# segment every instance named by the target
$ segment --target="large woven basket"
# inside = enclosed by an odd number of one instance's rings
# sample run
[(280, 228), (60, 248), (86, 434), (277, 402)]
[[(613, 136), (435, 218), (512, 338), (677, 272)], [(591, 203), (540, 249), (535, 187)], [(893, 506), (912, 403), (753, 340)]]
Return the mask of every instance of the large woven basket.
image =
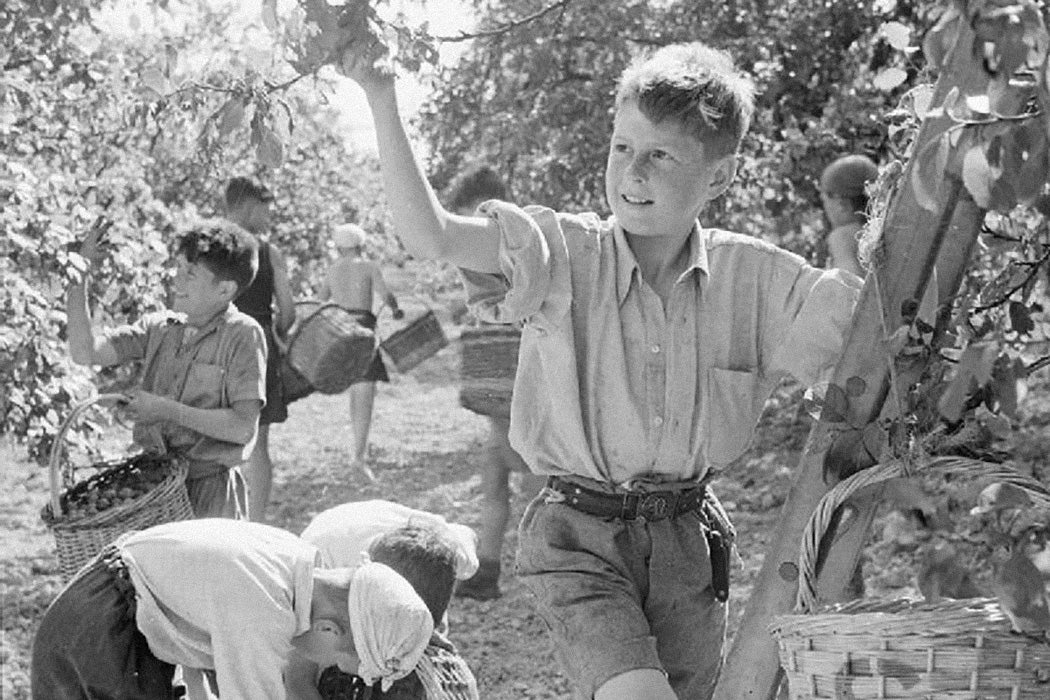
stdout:
[[(777, 640), (781, 663), (787, 676), (791, 700), (808, 700), (812, 698), (968, 700), (1032, 700), (1050, 698), (1050, 644), (1015, 632), (994, 598), (930, 601), (868, 599), (817, 609), (815, 561), (820, 542), (838, 507), (860, 489), (905, 474), (902, 464), (895, 462), (869, 468), (834, 486), (818, 504), (805, 531), (799, 559), (800, 579), (796, 613), (777, 616), (770, 628)], [(926, 468), (965, 478), (970, 477), (1012, 483), (1027, 492), (1037, 506), (1050, 506), (1050, 492), (1044, 485), (1003, 465), (950, 457), (934, 459)]]
[(383, 340), (379, 345), (387, 355), (397, 371), (404, 373), (409, 371), (425, 360), (432, 356), (448, 344), (447, 338), (433, 310), (428, 310)]
[(364, 312), (350, 310), (333, 303), (304, 301), (297, 303), (297, 315), (302, 315), (302, 321), (297, 323), (290, 339), (286, 356), (288, 364), (305, 379), (308, 384), (321, 393), (330, 394), (340, 393), (365, 374), (373, 361), (376, 350), (376, 336), (374, 330), (360, 323)]
[(521, 333), (517, 327), (508, 325), (485, 325), (464, 330), (461, 335), (461, 379), (460, 402), (462, 406), (478, 414), (496, 417), (509, 418), (511, 400), (518, 361)]
[[(76, 419), (93, 404), (104, 401), (115, 401), (121, 398), (119, 394), (101, 394), (76, 405), (61, 426), (53, 443), (49, 459), (50, 501), (43, 510), (42, 517), (55, 536), (60, 569), (63, 577), (70, 578), (105, 546), (125, 532), (146, 528), (162, 523), (193, 518), (193, 512), (185, 486), (187, 467), (183, 459), (165, 455), (142, 455), (90, 465), (93, 475), (78, 482), (76, 473), (78, 469), (68, 462), (63, 465), (64, 439)], [(72, 517), (67, 514), (67, 505), (79, 496), (92, 490), (101, 491), (114, 484), (126, 483), (130, 478), (141, 478), (144, 483), (156, 483), (151, 489), (137, 497), (95, 513)]]

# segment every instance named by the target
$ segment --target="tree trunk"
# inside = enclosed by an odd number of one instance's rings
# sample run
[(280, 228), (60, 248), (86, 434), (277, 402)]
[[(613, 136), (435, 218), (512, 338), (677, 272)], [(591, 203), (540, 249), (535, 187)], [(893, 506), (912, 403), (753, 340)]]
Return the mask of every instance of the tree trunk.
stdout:
[[(904, 169), (882, 230), (882, 260), (867, 278), (842, 355), (832, 378), (841, 387), (853, 376), (864, 380), (866, 392), (850, 400), (849, 423), (862, 426), (879, 418), (891, 394), (889, 361), (883, 340), (902, 324), (902, 302), (921, 299), (936, 262), (940, 301), (948, 300), (959, 286), (985, 213), (976, 207), (955, 178), (944, 178), (936, 199), (943, 204), (939, 212), (931, 212), (918, 205), (910, 179), (917, 163), (914, 156)], [(796, 480), (791, 489), (776, 530), (777, 537), (768, 550), (714, 695), (715, 700), (768, 699), (777, 696), (781, 675), (775, 642), (767, 628), (775, 615), (793, 610), (798, 584), (797, 560), (803, 531), (815, 507), (828, 488), (849, 473), (848, 454), (836, 452), (835, 427), (821, 420), (814, 425), (800, 460)], [(869, 530), (878, 497), (856, 504), (846, 526), (827, 535), (833, 544), (826, 550), (817, 590), (826, 599), (834, 598), (850, 577)], [(982, 93), (988, 77), (973, 73), (968, 59), (974, 38), (968, 23), (960, 21), (955, 49), (943, 68), (931, 103), (938, 106), (953, 87), (980, 86)], [(940, 137), (951, 122), (943, 116), (923, 121), (913, 153), (922, 153), (922, 146)]]

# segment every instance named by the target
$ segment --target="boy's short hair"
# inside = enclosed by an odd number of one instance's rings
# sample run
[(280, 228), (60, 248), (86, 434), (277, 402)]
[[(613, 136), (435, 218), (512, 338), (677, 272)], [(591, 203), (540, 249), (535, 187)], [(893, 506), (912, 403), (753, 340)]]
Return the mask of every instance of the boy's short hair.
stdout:
[(478, 200), (500, 199), (504, 201), (507, 197), (507, 189), (499, 175), (489, 166), (478, 166), (467, 171), (454, 180), (450, 190), (449, 202), (451, 209), (458, 210)]
[(222, 219), (214, 218), (200, 221), (180, 236), (176, 244), (176, 253), (184, 255), (189, 263), (201, 263), (221, 281), (234, 281), (239, 292), (249, 286), (254, 279), (258, 269), (258, 245), (254, 237), (235, 224)]
[(868, 203), (866, 188), (868, 183), (878, 178), (878, 167), (873, 160), (862, 154), (853, 154), (840, 157), (826, 167), (821, 176), (819, 188), (827, 196), (844, 198), (850, 201), (852, 211), (861, 215), (866, 211)]
[(265, 203), (274, 202), (274, 197), (271, 191), (263, 185), (249, 178), (237, 176), (230, 179), (227, 184), (225, 192), (225, 203), (228, 208), (236, 207), (245, 201), (250, 199)]
[(679, 123), (710, 150), (710, 156), (721, 157), (735, 153), (750, 124), (754, 110), (755, 86), (749, 75), (737, 69), (729, 53), (699, 43), (667, 45), (633, 63), (623, 72), (618, 85), (615, 104), (618, 110), (625, 102), (634, 101), (647, 118), (656, 123), (671, 119)]
[(385, 564), (405, 578), (414, 588), (431, 612), (435, 625), (440, 624), (451, 599), (456, 574), (456, 553), (454, 547), (436, 530), (424, 526), (408, 525), (381, 535), (369, 546), (368, 553), (372, 561)]

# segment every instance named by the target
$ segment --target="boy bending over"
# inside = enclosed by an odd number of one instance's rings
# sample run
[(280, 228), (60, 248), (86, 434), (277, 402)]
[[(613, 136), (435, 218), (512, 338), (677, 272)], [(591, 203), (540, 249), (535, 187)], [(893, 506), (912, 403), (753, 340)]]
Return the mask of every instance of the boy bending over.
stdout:
[(382, 168), (396, 228), (411, 255), (441, 259), (491, 277), (474, 286), (477, 311), (495, 321), (524, 323), (511, 409), (510, 442), (534, 473), (548, 476), (547, 485), (527, 508), (519, 528), (518, 572), (550, 629), (565, 672), (580, 698), (704, 699), (711, 696), (723, 658), (731, 529), (705, 482), (744, 453), (767, 395), (785, 374), (810, 383), (833, 370), (861, 283), (847, 272), (815, 270), (800, 257), (757, 239), (702, 226), (699, 219), (709, 201), (726, 191), (735, 176), (737, 149), (753, 112), (753, 84), (724, 53), (698, 44), (667, 46), (629, 68), (621, 76), (604, 178), (611, 218), (486, 202), (479, 217), (452, 215), (440, 206), (411, 150), (399, 113), (392, 75), (374, 63), (384, 50), (375, 39), (352, 43), (342, 57), (342, 69), (364, 88), (375, 122)]
[(285, 531), (257, 523), (219, 519), (203, 519), (164, 524), (122, 536), (82, 569), (47, 609), (33, 643), (31, 672), (32, 698), (42, 700), (84, 698), (171, 699), (175, 665), (182, 665), (190, 698), (209, 697), (212, 692), (227, 700), (276, 700), (286, 697), (281, 672), (291, 651), (320, 665), (335, 665), (385, 686), (413, 671), (434, 629), (429, 610), (407, 582), (387, 566), (371, 562), (355, 568), (323, 569), (316, 548)]
[[(473, 531), (465, 526), (450, 524), (439, 516), (387, 501), (375, 500), (340, 505), (318, 514), (301, 534), (302, 539), (318, 547), (324, 562), (336, 567), (369, 560), (387, 565), (408, 581), (430, 610), (436, 630), (421, 661), (424, 665), (436, 658), (454, 658), (462, 681), (469, 687), (473, 697), (477, 697), (476, 680), (443, 633), (447, 628), (446, 610), (450, 601), (455, 580), (469, 578), (477, 568)], [(347, 689), (364, 685), (335, 667), (325, 668), (295, 655), (287, 677), (289, 698), (294, 700), (313, 699), (335, 700), (345, 697)], [(393, 684), (389, 689), (372, 688), (372, 699), (425, 700), (440, 700), (440, 693), (432, 688), (427, 692), (424, 681), (429, 679), (427, 674), (413, 673)]]
[[(99, 338), (93, 331), (87, 305), (87, 273), (69, 289), (67, 298), (68, 332), (71, 357), (77, 364), (110, 366), (142, 360), (141, 386), (127, 394), (127, 410), (134, 419), (133, 440), (147, 451), (179, 453), (188, 460), (187, 492), (197, 517), (231, 517), (244, 510), (236, 495), (243, 494), (243, 482), (238, 467), (249, 456), (257, 435), (259, 413), (265, 399), (266, 343), (259, 324), (233, 306), (232, 301), (253, 280), (258, 264), (257, 246), (251, 236), (232, 223), (216, 219), (201, 221), (178, 239), (171, 311), (148, 315), (135, 324), (106, 330)], [(90, 264), (98, 258), (98, 234), (91, 234), (81, 249)]]

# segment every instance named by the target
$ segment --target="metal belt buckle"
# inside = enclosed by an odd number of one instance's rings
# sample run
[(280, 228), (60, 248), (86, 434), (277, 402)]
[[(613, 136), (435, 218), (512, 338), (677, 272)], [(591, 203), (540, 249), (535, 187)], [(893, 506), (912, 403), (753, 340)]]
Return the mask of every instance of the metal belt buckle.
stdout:
[(650, 493), (642, 497), (637, 508), (637, 515), (648, 520), (657, 520), (669, 517), (671, 514), (671, 505), (664, 494), (656, 493)]

